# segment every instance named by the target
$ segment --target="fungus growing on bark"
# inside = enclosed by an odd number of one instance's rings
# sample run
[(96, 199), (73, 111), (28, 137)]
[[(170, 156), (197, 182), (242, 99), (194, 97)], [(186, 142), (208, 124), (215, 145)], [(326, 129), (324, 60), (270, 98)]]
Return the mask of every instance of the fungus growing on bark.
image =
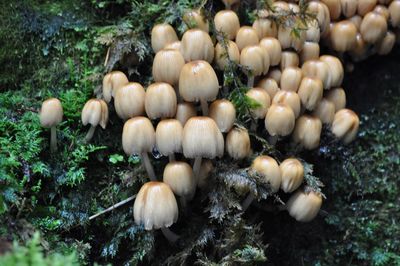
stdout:
[(83, 108), (81, 115), (82, 124), (85, 126), (90, 123), (90, 129), (85, 137), (85, 141), (88, 142), (92, 139), (94, 133), (97, 126), (100, 125), (104, 130), (108, 122), (109, 114), (108, 107), (106, 102), (100, 99), (91, 99), (86, 102)]
[(221, 132), (224, 133), (228, 132), (232, 127), (236, 119), (236, 111), (234, 105), (229, 101), (225, 99), (221, 99), (213, 102), (210, 106), (209, 113), (209, 117), (213, 119), (216, 123)]
[(156, 53), (153, 63), (152, 72), (153, 77), (156, 82), (164, 82), (168, 83), (173, 86), (176, 86), (178, 83), (181, 70), (185, 63), (185, 61), (182, 55), (178, 50), (170, 49), (162, 49)]
[(200, 101), (202, 110), (204, 115), (208, 115), (208, 101), (212, 101), (216, 99), (219, 90), (219, 86), (218, 79), (214, 70), (208, 62), (202, 60), (198, 60), (185, 64), (180, 74), (179, 83), (179, 90), (180, 94), (185, 101), (191, 102), (195, 102)]
[(126, 85), (129, 81), (125, 74), (123, 72), (119, 71), (112, 71), (104, 76), (102, 86), (102, 91), (104, 100), (108, 103), (110, 102), (112, 97), (116, 94), (116, 91), (120, 89), (122, 86)]
[(166, 238), (172, 243), (176, 242), (179, 237), (167, 228), (177, 221), (179, 212), (175, 197), (170, 187), (166, 183), (152, 181), (144, 184), (139, 191), (134, 202), (134, 219), (136, 224), (144, 226), (145, 230), (153, 230), (160, 229)]
[(170, 162), (175, 160), (175, 153), (182, 153), (182, 146), (183, 126), (178, 120), (174, 119), (164, 119), (166, 120), (161, 120), (158, 124), (156, 128), (156, 146), (159, 152), (163, 155), (169, 157)]
[(130, 82), (122, 87), (116, 92), (114, 102), (115, 109), (119, 117), (124, 120), (131, 118), (135, 116), (140, 116), (144, 114), (145, 110), (144, 106), (145, 100), (145, 91), (141, 84), (134, 82)]
[(333, 134), (338, 138), (343, 140), (342, 141), (346, 144), (347, 144), (354, 140), (357, 134), (359, 126), (359, 119), (357, 115), (351, 110), (347, 109), (342, 109), (335, 114), (331, 129)]
[(266, 37), (260, 40), (260, 46), (265, 48), (267, 50), (270, 60), (270, 65), (272, 66), (276, 66), (280, 63), (282, 55), (282, 48), (280, 43), (276, 38), (270, 37)]
[(228, 63), (228, 56), (231, 61), (232, 61), (236, 63), (239, 63), (240, 57), (240, 53), (238, 48), (235, 42), (228, 40), (227, 45), (227, 52), (220, 43), (217, 43), (215, 47), (215, 56), (214, 61), (217, 65), (219, 69), (224, 70), (226, 66)]
[(153, 51), (156, 53), (167, 45), (179, 40), (176, 33), (174, 29), (171, 25), (164, 23), (166, 24), (159, 24), (155, 25), (152, 29), (151, 36), (151, 43)]
[(253, 46), (248, 46), (244, 48), (241, 52), (240, 57), (240, 64), (244, 66), (249, 69), (245, 73), (248, 78), (247, 87), (253, 87), (254, 83), (254, 77), (262, 74), (266, 74), (269, 70), (270, 62), (269, 56), (267, 50), (259, 45), (255, 45)]
[(234, 127), (229, 132), (226, 137), (226, 144), (225, 144), (228, 155), (235, 160), (241, 160), (249, 156), (251, 151), (251, 147), (250, 138), (247, 129), (244, 128)]
[(183, 34), (181, 42), (181, 52), (186, 62), (189, 62), (197, 60), (204, 60), (211, 63), (214, 57), (214, 47), (211, 38), (209, 34), (199, 29), (190, 29)]
[(281, 172), (282, 176), (281, 189), (286, 193), (290, 193), (296, 190), (302, 183), (304, 179), (304, 168), (301, 162), (297, 159), (293, 158), (288, 158), (290, 159), (285, 159), (280, 165)]
[(212, 159), (216, 157), (222, 157), (224, 150), (224, 140), (222, 134), (214, 120), (208, 117), (191, 117), (186, 123), (184, 127), (183, 134), (183, 140), (182, 144), (184, 157), (188, 158), (195, 159), (193, 167), (193, 170), (196, 180), (198, 180), (198, 174), (200, 169), (202, 158)]
[(187, 120), (191, 118), (192, 117), (197, 116), (197, 112), (193, 104), (191, 103), (185, 102), (181, 102), (183, 103), (178, 103), (177, 108), (176, 114), (175, 118), (182, 124), (183, 127), (186, 124)]
[(158, 83), (154, 83), (149, 86), (146, 91), (145, 96), (145, 108), (147, 116), (151, 119), (164, 118), (170, 118), (175, 116), (176, 112), (177, 105), (177, 101), (176, 94), (172, 86), (167, 83), (159, 82)]
[(319, 146), (322, 127), (322, 122), (318, 117), (314, 117), (309, 115), (301, 115), (296, 121), (295, 129), (294, 129), (292, 137), (293, 137), (293, 141), (308, 150), (311, 150), (316, 148)]
[(57, 149), (57, 137), (56, 126), (60, 123), (61, 123), (63, 115), (63, 109), (60, 101), (56, 98), (52, 98), (45, 100), (42, 104), (41, 109), (39, 113), (40, 121), (42, 127), (51, 129), (50, 146), (50, 148), (51, 152), (55, 152)]
[(240, 24), (239, 19), (235, 12), (234, 12), (230, 10), (222, 10), (217, 13), (214, 18), (215, 28), (216, 30), (221, 32), (224, 33), (229, 40), (234, 40), (238, 31), (240, 27)]
[(242, 26), (238, 31), (236, 36), (235, 41), (240, 52), (241, 51), (246, 47), (249, 46), (257, 45), (259, 43), (259, 39), (256, 30), (249, 26)]
[(152, 150), (155, 144), (155, 131), (153, 126), (148, 118), (140, 116), (129, 119), (126, 121), (123, 128), (122, 137), (122, 144), (124, 152), (128, 155), (139, 155), (150, 179), (153, 181), (157, 180), (152, 166), (150, 160), (148, 156), (148, 152), (152, 152)]
[(291, 216), (300, 222), (308, 222), (314, 219), (317, 215), (321, 207), (322, 203), (322, 196), (317, 193), (312, 191), (310, 192), (306, 192), (302, 190), (299, 190), (291, 196), (286, 204), (286, 206), (290, 216)]

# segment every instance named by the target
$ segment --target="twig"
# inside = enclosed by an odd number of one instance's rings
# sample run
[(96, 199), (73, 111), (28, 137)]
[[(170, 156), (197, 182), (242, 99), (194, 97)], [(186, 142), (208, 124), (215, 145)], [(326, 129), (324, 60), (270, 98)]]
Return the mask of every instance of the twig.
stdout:
[(101, 215), (111, 211), (133, 200), (136, 198), (136, 194), (124, 200), (119, 202), (104, 210), (93, 215), (89, 217), (89, 221), (94, 219)]

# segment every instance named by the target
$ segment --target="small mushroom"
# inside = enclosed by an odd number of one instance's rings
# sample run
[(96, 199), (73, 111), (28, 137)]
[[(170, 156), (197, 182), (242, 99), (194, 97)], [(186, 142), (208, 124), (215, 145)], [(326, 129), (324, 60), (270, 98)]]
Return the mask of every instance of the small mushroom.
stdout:
[(218, 31), (222, 32), (229, 40), (234, 40), (238, 31), (240, 27), (240, 24), (239, 19), (236, 13), (230, 10), (222, 10), (217, 13), (214, 18), (215, 29)]
[(56, 98), (52, 98), (45, 100), (42, 104), (41, 109), (39, 114), (40, 118), (40, 122), (42, 127), (51, 129), (50, 148), (51, 152), (55, 152), (57, 149), (57, 139), (56, 126), (60, 123), (61, 123), (63, 115), (63, 109), (60, 101)]
[(330, 79), (331, 87), (338, 87), (342, 84), (344, 76), (344, 71), (343, 66), (341, 62), (337, 57), (329, 55), (324, 55), (319, 58), (319, 59), (327, 64), (330, 72)]
[(178, 103), (177, 108), (176, 114), (175, 118), (182, 124), (183, 127), (186, 124), (187, 120), (191, 118), (192, 117), (197, 116), (197, 112), (193, 104), (191, 103), (185, 102), (181, 102), (183, 103)]
[(272, 66), (276, 66), (280, 63), (282, 55), (282, 48), (280, 42), (275, 38), (271, 37), (267, 37), (260, 40), (260, 46), (264, 47), (267, 51), (270, 59), (270, 65)]
[(353, 49), (356, 43), (357, 28), (356, 27), (354, 23), (348, 20), (344, 20), (334, 24), (330, 33), (330, 38), (333, 49), (339, 52), (344, 52), (349, 51)]
[(225, 144), (228, 155), (235, 160), (241, 160), (249, 156), (251, 151), (251, 147), (250, 138), (248, 132), (246, 128), (238, 127), (233, 127), (228, 133), (226, 137), (226, 144)]
[(273, 103), (268, 110), (265, 120), (265, 126), (268, 132), (272, 137), (270, 140), (271, 144), (275, 144), (278, 136), (286, 136), (290, 134), (293, 130), (295, 125), (295, 115), (292, 109), (287, 104), (279, 103)]
[[(320, 41), (320, 31), (319, 26), (317, 21), (313, 20), (308, 23), (308, 27), (306, 31), (306, 34), (305, 41), (313, 43), (319, 43)], [(303, 48), (304, 50), (304, 47)]]
[(218, 79), (214, 70), (208, 62), (201, 60), (190, 62), (184, 65), (180, 74), (179, 81), (179, 90), (180, 94), (185, 101), (191, 102), (195, 102), (200, 101), (202, 110), (204, 115), (208, 115), (208, 101), (212, 101), (216, 99), (219, 91), (219, 84)]
[(282, 176), (281, 189), (286, 193), (290, 193), (296, 190), (302, 183), (304, 179), (304, 168), (301, 162), (297, 159), (293, 158), (288, 158), (290, 159), (285, 159), (280, 165)]
[(182, 144), (184, 157), (188, 158), (195, 159), (193, 167), (193, 171), (197, 183), (202, 158), (212, 159), (216, 157), (222, 157), (224, 150), (224, 140), (222, 134), (214, 120), (208, 117), (191, 117), (186, 123), (184, 127), (183, 134), (183, 140)]
[(289, 67), (298, 67), (299, 65), (299, 60), (300, 62), (299, 56), (296, 52), (290, 51), (283, 51), (281, 55), (281, 58), (280, 67), (282, 71), (286, 68)]
[(276, 22), (268, 18), (269, 14), (268, 10), (263, 9), (258, 11), (258, 18), (253, 22), (252, 27), (255, 29), (260, 40), (266, 37), (271, 37), (276, 38), (277, 36), (277, 29)]
[(104, 76), (102, 86), (102, 91), (104, 100), (108, 103), (110, 102), (112, 97), (115, 95), (117, 90), (118, 90), (125, 85), (129, 83), (128, 79), (124, 73), (120, 71), (112, 71)]
[(117, 114), (121, 119), (125, 120), (131, 118), (135, 116), (140, 116), (144, 114), (145, 110), (144, 111), (145, 95), (145, 91), (141, 84), (134, 82), (130, 82), (122, 87), (117, 91), (115, 95), (114, 104)]
[(250, 113), (253, 119), (252, 122), (251, 126), (251, 130), (256, 131), (257, 129), (257, 125), (256, 120), (265, 118), (267, 111), (271, 104), (271, 99), (267, 91), (261, 88), (251, 88), (246, 94), (246, 96), (253, 100), (257, 102), (259, 106), (250, 109)]
[[(275, 95), (280, 89), (276, 80), (272, 78), (268, 77), (262, 79), (258, 82), (257, 87), (264, 89), (268, 94), (271, 100), (272, 99)], [(280, 72), (280, 70), (278, 69), (276, 70)], [(271, 70), (270, 73), (272, 72)]]
[(331, 101), (335, 106), (335, 112), (345, 108), (346, 104), (346, 95), (344, 90), (342, 89), (344, 88), (335, 88), (337, 89), (332, 89), (327, 92), (326, 96), (325, 96), (327, 100)]
[(174, 29), (171, 25), (167, 24), (158, 24), (153, 27), (153, 28), (151, 32), (151, 42), (152, 48), (155, 53), (162, 49), (166, 46), (174, 42), (179, 40), (176, 33)]
[(365, 42), (374, 44), (384, 38), (387, 31), (387, 22), (384, 16), (381, 15), (374, 12), (369, 12), (371, 13), (366, 14), (363, 19), (360, 28), (360, 32)]
[(172, 86), (167, 83), (159, 82), (158, 83), (154, 83), (149, 86), (146, 91), (145, 96), (145, 110), (147, 115), (150, 119), (165, 118), (170, 118), (175, 116), (176, 112), (177, 105), (177, 101), (176, 94)]
[(333, 121), (335, 113), (335, 104), (329, 100), (325, 98), (322, 98), (321, 100), (314, 110), (312, 114), (314, 116), (318, 117), (321, 121), (324, 124), (331, 125)]
[(256, 45), (259, 43), (259, 39), (256, 30), (249, 26), (243, 26), (238, 30), (235, 41), (240, 52), (241, 51), (246, 47), (249, 46)]
[(391, 2), (388, 9), (390, 14), (390, 21), (392, 26), (395, 27), (399, 27), (400, 25), (400, 1), (396, 0)]
[(296, 92), (298, 91), (303, 74), (301, 69), (297, 67), (286, 67), (282, 72), (281, 80), (280, 85), (281, 90), (285, 91), (289, 91)]
[(347, 144), (354, 140), (357, 134), (359, 126), (359, 119), (358, 117), (352, 110), (348, 109), (342, 109), (335, 114), (331, 129), (333, 134), (338, 138), (343, 140), (344, 143)]
[(341, 4), (340, 0), (321, 0), (321, 2), (325, 4), (328, 8), (329, 9), (330, 17), (332, 20), (336, 20), (340, 18), (341, 12)]
[(213, 119), (216, 123), (221, 132), (224, 133), (228, 132), (232, 127), (236, 119), (236, 111), (234, 105), (229, 101), (225, 99), (221, 99), (214, 101), (210, 106), (209, 113), (209, 117)]
[(122, 137), (122, 144), (124, 152), (128, 155), (139, 155), (146, 170), (152, 182), (157, 180), (152, 166), (150, 160), (148, 156), (148, 152), (152, 152), (152, 150), (155, 144), (155, 131), (153, 126), (148, 118), (143, 116), (139, 116), (130, 119), (126, 121), (123, 128)]
[(183, 15), (183, 20), (188, 27), (189, 28), (197, 28), (207, 33), (209, 32), (209, 24), (207, 19), (202, 15), (200, 10), (190, 10)]
[(308, 150), (311, 150), (316, 148), (319, 146), (322, 127), (322, 122), (318, 117), (314, 117), (309, 115), (301, 115), (296, 121), (295, 129), (294, 129), (292, 137), (294, 142), (301, 145), (303, 147)]
[(247, 87), (253, 87), (254, 83), (254, 77), (262, 74), (266, 74), (269, 70), (270, 62), (269, 56), (267, 50), (259, 45), (254, 45), (252, 46), (248, 46), (244, 48), (241, 52), (240, 57), (240, 64), (247, 68), (246, 74), (248, 78)]
[(301, 82), (298, 92), (301, 102), (305, 109), (312, 111), (316, 108), (318, 104), (321, 100), (323, 96), (323, 86), (322, 82), (318, 79), (316, 78), (304, 77)]
[(367, 13), (372, 11), (375, 7), (377, 3), (377, 0), (360, 0), (356, 2), (358, 2), (357, 11), (358, 15), (362, 16), (363, 17), (367, 15)]
[(347, 18), (353, 17), (356, 14), (358, 5), (358, 1), (350, 0), (341, 0), (341, 11), (343, 15)]
[(209, 34), (199, 29), (190, 29), (183, 34), (181, 42), (181, 52), (186, 62), (189, 62), (197, 60), (203, 60), (211, 63), (214, 57), (214, 48), (213, 43)]
[(140, 189), (136, 197), (134, 204), (134, 219), (136, 224), (144, 226), (145, 230), (153, 230), (160, 229), (166, 238), (172, 243), (176, 242), (179, 237), (168, 228), (177, 221), (179, 212), (177, 203), (174, 195), (169, 185), (162, 182), (151, 181), (144, 184)]
[(324, 86), (324, 89), (329, 89), (331, 86), (331, 76), (330, 69), (327, 63), (324, 62), (320, 60), (312, 60), (305, 62), (302, 66), (303, 75), (306, 77), (317, 78), (321, 80)]
[(109, 114), (107, 103), (103, 100), (99, 99), (91, 99), (86, 102), (82, 111), (81, 116), (82, 123), (85, 127), (88, 123), (91, 125), (89, 130), (85, 138), (85, 141), (88, 142), (92, 139), (94, 133), (97, 126), (100, 125), (104, 130), (108, 122)]
[(385, 55), (389, 54), (392, 50), (396, 42), (396, 37), (394, 33), (390, 31), (388, 31), (383, 39), (377, 43), (375, 44), (376, 50), (378, 55)]
[(291, 216), (300, 222), (308, 222), (314, 219), (317, 215), (321, 207), (322, 203), (322, 196), (318, 193), (312, 191), (310, 192), (306, 192), (302, 190), (299, 190), (291, 196), (286, 204), (286, 206), (290, 216)]
[(320, 2), (316, 1), (312, 1), (308, 3), (306, 12), (315, 16), (315, 17), (318, 22), (319, 28), (321, 32), (322, 37), (326, 36), (329, 32), (331, 19), (330, 20), (330, 15), (328, 7), (324, 4)]
[(158, 124), (156, 128), (156, 146), (158, 150), (161, 154), (165, 156), (169, 156), (170, 162), (175, 160), (175, 153), (182, 153), (182, 146), (183, 126), (178, 120), (174, 119), (164, 119), (166, 120), (161, 120)]
[(168, 83), (173, 86), (176, 86), (178, 83), (181, 70), (185, 63), (184, 58), (178, 50), (170, 49), (162, 49), (156, 53), (155, 57), (153, 62), (152, 73), (155, 82), (164, 82)]
[(301, 109), (301, 103), (299, 95), (296, 93), (297, 92), (280, 90), (281, 91), (277, 92), (272, 100), (272, 103), (279, 103), (288, 105), (293, 111), (296, 118), (299, 116)]
[(228, 40), (229, 41), (225, 44), (227, 45), (226, 50), (225, 49), (221, 43), (217, 43), (215, 47), (215, 53), (214, 61), (217, 65), (219, 69), (224, 70), (228, 63), (228, 58), (232, 61), (238, 63), (240, 58), (240, 53), (238, 48), (235, 42)]
[(302, 51), (300, 53), (299, 58), (300, 56), (300, 61), (302, 64), (307, 61), (310, 60), (316, 60), (319, 58), (320, 54), (320, 48), (319, 43), (309, 42), (306, 41), (304, 44)]
[(288, 27), (283, 24), (279, 26), (278, 31), (278, 39), (281, 44), (282, 48), (282, 49), (286, 49), (293, 48), (295, 51), (300, 52), (303, 47), (306, 37), (306, 32), (302, 30), (298, 32), (300, 33), (296, 37), (292, 32), (292, 28)]

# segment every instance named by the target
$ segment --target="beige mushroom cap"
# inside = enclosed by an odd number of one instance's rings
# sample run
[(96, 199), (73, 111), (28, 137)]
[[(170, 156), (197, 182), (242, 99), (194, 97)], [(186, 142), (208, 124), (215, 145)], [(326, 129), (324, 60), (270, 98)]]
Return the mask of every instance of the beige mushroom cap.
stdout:
[(282, 48), (280, 42), (275, 38), (271, 37), (267, 37), (260, 40), (260, 46), (264, 47), (267, 51), (270, 59), (270, 62), (271, 66), (276, 66), (280, 63), (282, 55)]
[(301, 102), (305, 109), (310, 110), (310, 111), (315, 109), (321, 100), (323, 96), (323, 86), (322, 82), (318, 79), (316, 78), (304, 77), (301, 82), (298, 92)]
[(264, 119), (269, 108), (271, 104), (271, 99), (266, 89), (260, 88), (251, 88), (246, 94), (246, 96), (252, 99), (257, 102), (260, 106), (253, 108), (250, 109), (251, 116), (255, 119)]
[(322, 121), (322, 123), (330, 125), (333, 121), (335, 113), (335, 104), (331, 101), (325, 98), (322, 98), (321, 100), (314, 110), (312, 114), (317, 117)]
[(283, 49), (287, 49), (292, 48), (299, 52), (300, 51), (302, 50), (306, 37), (306, 32), (304, 31), (299, 31), (299, 36), (294, 36), (292, 32), (292, 28), (283, 25), (278, 27), (278, 39), (281, 44), (282, 48)]
[(177, 108), (175, 119), (176, 118), (182, 125), (183, 126), (186, 124), (187, 120), (191, 118), (192, 117), (197, 116), (197, 112), (193, 104), (191, 103), (185, 102), (178, 103)]
[(282, 136), (286, 136), (290, 134), (293, 130), (295, 125), (295, 115), (291, 107), (286, 104), (273, 103), (268, 110), (265, 120), (265, 126), (268, 132), (272, 137), (277, 135)]
[(299, 222), (308, 222), (314, 219), (317, 215), (321, 207), (322, 203), (322, 197), (318, 193), (312, 192), (307, 193), (301, 190), (300, 190), (293, 194), (290, 198), (286, 204), (289, 214)]
[(141, 84), (135, 82), (131, 82), (122, 87), (116, 92), (114, 102), (115, 108), (118, 115), (121, 119), (127, 119), (136, 116), (140, 116), (144, 114), (145, 91)]
[(346, 104), (346, 96), (345, 92), (343, 88), (337, 88), (329, 90), (326, 94), (325, 98), (335, 104), (335, 112), (345, 108)]
[(184, 58), (178, 50), (170, 49), (162, 49), (156, 53), (153, 63), (152, 72), (153, 77), (156, 82), (164, 82), (168, 83), (172, 85), (178, 84), (180, 72), (185, 63)]
[(145, 108), (147, 116), (151, 119), (164, 118), (174, 117), (176, 113), (177, 104), (177, 100), (175, 91), (172, 86), (167, 83), (154, 83), (149, 86), (146, 91), (145, 98)]
[(236, 111), (234, 105), (229, 101), (225, 99), (221, 99), (214, 101), (210, 106), (209, 113), (209, 117), (213, 119), (222, 133), (228, 132), (232, 127), (235, 121), (236, 117)]
[(186, 12), (183, 17), (183, 21), (191, 28), (197, 28), (207, 33), (209, 32), (209, 24), (207, 19), (201, 14), (200, 10), (191, 10), (187, 12)]
[(280, 66), (281, 70), (283, 70), (288, 67), (298, 67), (299, 65), (299, 60), (300, 62), (299, 56), (296, 52), (292, 51), (283, 51), (281, 55), (281, 59)]
[(179, 40), (176, 33), (174, 29), (171, 25), (167, 24), (158, 24), (153, 27), (151, 34), (151, 44), (154, 52), (156, 53), (167, 45)]
[(306, 41), (303, 46), (303, 48), (301, 52), (300, 53), (300, 61), (302, 64), (307, 61), (310, 60), (316, 60), (319, 58), (320, 54), (320, 47), (319, 43), (309, 42)]
[(94, 126), (100, 125), (103, 129), (105, 129), (108, 121), (109, 115), (108, 107), (106, 102), (100, 99), (90, 99), (85, 104), (81, 114), (81, 119), (84, 126), (85, 126), (90, 123), (93, 127)]
[(240, 27), (240, 24), (239, 19), (235, 12), (234, 12), (230, 10), (222, 10), (217, 13), (214, 18), (215, 28), (217, 30), (222, 32), (226, 35), (229, 40), (234, 40), (238, 31)]
[(280, 90), (275, 95), (272, 101), (272, 103), (279, 103), (288, 105), (293, 111), (296, 118), (299, 116), (301, 109), (301, 101), (299, 96), (296, 92)]
[(282, 174), (282, 178), (281, 189), (286, 193), (290, 193), (297, 189), (302, 183), (304, 179), (304, 168), (301, 162), (297, 159), (293, 158), (288, 158), (290, 159), (285, 159), (280, 165), (281, 172)]
[(297, 67), (286, 67), (282, 72), (281, 80), (280, 84), (281, 90), (297, 92), (299, 88), (303, 75), (301, 69)]
[(400, 25), (400, 1), (396, 0), (394, 2), (393, 0), (389, 6), (390, 20), (392, 26), (395, 27), (399, 27)]
[(333, 87), (338, 87), (342, 84), (344, 76), (344, 71), (343, 66), (341, 62), (337, 57), (329, 55), (324, 55), (319, 58), (319, 59), (327, 64), (330, 72), (330, 85)]
[(163, 173), (163, 182), (170, 186), (172, 190), (176, 195), (190, 199), (194, 196), (195, 191), (196, 187), (196, 182), (194, 176), (193, 171), (191, 167), (188, 163), (179, 161), (175, 161), (173, 162), (169, 162), (166, 166)]
[(239, 50), (240, 51), (246, 47), (249, 46), (256, 45), (259, 43), (259, 39), (257, 33), (255, 29), (249, 26), (242, 26), (237, 33), (235, 41)]
[(264, 178), (264, 181), (269, 183), (270, 185), (271, 191), (272, 193), (276, 193), (279, 189), (281, 184), (281, 171), (279, 166), (275, 159), (269, 156), (257, 156), (251, 165), (250, 169), (254, 171), (259, 175)]
[[(256, 31), (259, 38), (260, 39), (267, 37), (272, 37), (276, 38), (278, 33), (277, 27), (276, 23), (272, 20), (267, 18), (268, 15), (264, 16), (265, 17), (259, 15), (259, 17), (253, 22), (252, 26)], [(264, 13), (268, 13), (268, 11), (264, 10), (263, 9)]]
[(387, 31), (387, 22), (384, 16), (374, 12), (369, 12), (371, 13), (366, 14), (362, 21), (360, 28), (360, 32), (362, 36), (364, 41), (368, 43), (376, 43), (382, 39), (383, 39)]
[(358, 5), (358, 1), (350, 0), (340, 0), (341, 2), (341, 11), (343, 15), (347, 18), (353, 17), (356, 14)]
[(190, 29), (183, 34), (181, 42), (181, 52), (186, 62), (198, 60), (204, 60), (211, 63), (214, 57), (214, 47), (211, 38), (209, 34), (199, 29)]
[[(271, 100), (272, 99), (275, 95), (280, 89), (278, 86), (278, 84), (275, 79), (266, 77), (262, 79), (258, 82), (257, 87), (259, 87), (265, 90), (268, 94)], [(278, 71), (280, 71), (279, 68)]]
[(115, 96), (117, 90), (119, 90), (122, 86), (126, 85), (129, 81), (125, 74), (123, 72), (119, 71), (112, 71), (104, 76), (102, 85), (102, 89), (103, 97), (104, 99), (107, 103), (111, 101), (111, 98)]
[(366, 14), (374, 9), (377, 3), (377, 0), (359, 0), (358, 3), (357, 11), (358, 15), (363, 16), (367, 15)]
[(212, 159), (216, 157), (222, 157), (224, 150), (224, 140), (222, 134), (214, 120), (208, 117), (191, 117), (186, 123), (184, 127), (182, 147), (183, 147), (183, 153), (186, 158), (193, 158), (200, 157), (205, 158)]
[(323, 61), (319, 60), (312, 60), (305, 62), (302, 67), (303, 75), (306, 77), (317, 78), (321, 80), (324, 86), (324, 89), (329, 89), (331, 86), (331, 76), (330, 69), (327, 63)]
[(352, 110), (348, 109), (342, 109), (335, 114), (331, 129), (333, 134), (338, 138), (343, 140), (344, 143), (347, 144), (354, 140), (356, 138), (359, 126), (359, 119), (358, 117)]
[(217, 65), (219, 69), (224, 70), (224, 69), (228, 63), (228, 58), (234, 62), (239, 63), (240, 55), (239, 49), (238, 48), (235, 42), (228, 40), (227, 45), (227, 53), (225, 50), (223, 46), (219, 43), (216, 44), (215, 49), (215, 56), (214, 61)]
[(235, 127), (230, 130), (226, 137), (226, 144), (225, 144), (228, 155), (235, 160), (240, 160), (245, 158), (250, 155), (251, 150), (251, 146), (250, 139), (247, 129), (243, 128)]
[(321, 133), (322, 129), (322, 122), (318, 117), (314, 117), (309, 115), (302, 115), (297, 119), (295, 128), (292, 136), (294, 142), (299, 144), (305, 148), (305, 149), (310, 150), (317, 148), (319, 146)]
[(126, 121), (123, 128), (122, 139), (122, 144), (124, 152), (129, 155), (140, 154), (146, 152), (151, 152), (155, 144), (155, 133), (154, 128), (149, 119), (145, 117), (139, 116), (130, 119)]
[(139, 191), (136, 197), (134, 205), (134, 219), (136, 224), (142, 224), (146, 230), (159, 229), (163, 227), (169, 227), (178, 220), (178, 208), (176, 200), (170, 186), (162, 182), (156, 182), (152, 181), (144, 184)]
[(248, 68), (252, 71), (253, 76), (258, 76), (262, 74), (266, 74), (269, 70), (270, 62), (269, 56), (267, 50), (259, 45), (254, 45), (252, 46), (248, 46), (244, 48), (241, 52), (240, 57), (240, 64)]
[(174, 119), (164, 119), (166, 120), (161, 120), (158, 124), (156, 128), (156, 145), (158, 150), (162, 155), (166, 156), (170, 155), (174, 153), (178, 153), (182, 152), (182, 146), (183, 126), (178, 120)]
[(41, 109), (39, 114), (41, 126), (45, 128), (50, 128), (56, 126), (60, 123), (61, 123), (63, 115), (63, 109), (60, 101), (56, 98), (52, 98), (45, 100), (42, 104)]

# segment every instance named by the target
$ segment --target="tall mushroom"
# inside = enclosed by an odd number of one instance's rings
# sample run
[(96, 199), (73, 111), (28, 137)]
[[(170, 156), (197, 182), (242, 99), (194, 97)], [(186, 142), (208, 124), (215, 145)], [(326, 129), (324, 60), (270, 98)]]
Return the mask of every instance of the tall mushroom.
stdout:
[(243, 26), (238, 30), (235, 41), (240, 52), (241, 50), (248, 46), (256, 45), (259, 43), (259, 39), (257, 33), (255, 29), (249, 26)]
[(156, 146), (158, 150), (161, 154), (165, 156), (169, 156), (169, 160), (170, 162), (175, 160), (175, 152), (182, 152), (182, 145), (183, 127), (181, 123), (176, 119), (164, 119), (166, 120), (161, 120), (158, 124), (156, 128)]
[(108, 103), (110, 102), (112, 97), (114, 97), (115, 94), (117, 90), (119, 90), (122, 86), (126, 85), (129, 81), (125, 74), (123, 72), (119, 71), (112, 71), (104, 76), (102, 86), (102, 91), (104, 100)]
[(190, 29), (183, 34), (181, 42), (181, 52), (186, 62), (198, 60), (204, 60), (211, 63), (214, 57), (214, 47), (211, 38), (209, 34), (199, 29)]
[(85, 142), (89, 142), (93, 136), (94, 133), (97, 126), (100, 125), (105, 130), (108, 120), (109, 114), (107, 103), (103, 100), (99, 99), (91, 99), (86, 102), (82, 111), (81, 116), (82, 123), (85, 127), (88, 123), (91, 125), (89, 130), (85, 138)]
[(156, 82), (165, 82), (175, 87), (179, 81), (179, 77), (181, 70), (185, 63), (184, 58), (178, 50), (170, 49), (162, 49), (156, 53), (153, 63), (152, 72), (153, 77)]
[(136, 197), (134, 204), (134, 219), (136, 224), (144, 226), (145, 230), (153, 230), (160, 229), (166, 238), (173, 243), (177, 241), (179, 237), (168, 228), (177, 221), (179, 212), (175, 197), (170, 187), (166, 183), (152, 181), (144, 184), (140, 189)]
[(255, 45), (251, 46), (247, 46), (241, 51), (240, 58), (240, 64), (246, 67), (245, 71), (248, 78), (247, 87), (253, 87), (254, 83), (254, 77), (262, 74), (266, 74), (268, 72), (270, 65), (270, 61), (268, 53), (266, 49), (259, 45)]
[(216, 30), (221, 32), (226, 35), (226, 37), (230, 40), (234, 40), (238, 31), (240, 27), (240, 24), (239, 19), (236, 13), (230, 10), (222, 10), (217, 13), (214, 18), (215, 28)]
[(138, 116), (130, 119), (126, 121), (123, 128), (122, 139), (122, 144), (124, 152), (128, 155), (140, 155), (145, 168), (152, 182), (157, 180), (152, 166), (150, 160), (148, 156), (148, 152), (152, 152), (152, 150), (155, 144), (155, 133), (154, 128), (151, 122), (148, 118), (142, 116)]
[(214, 120), (208, 117), (191, 117), (186, 123), (184, 127), (183, 134), (183, 140), (182, 144), (184, 157), (188, 158), (195, 159), (193, 167), (194, 174), (197, 182), (202, 159), (205, 158), (212, 159), (216, 157), (222, 157), (224, 150), (224, 140), (222, 134)]
[(145, 110), (147, 115), (150, 119), (165, 118), (169, 118), (174, 117), (176, 113), (177, 101), (176, 94), (172, 86), (167, 83), (160, 82), (154, 83), (149, 86), (146, 91), (145, 96)]
[(179, 40), (178, 39), (177, 34), (172, 26), (168, 24), (157, 24), (152, 28), (151, 35), (151, 44), (154, 52), (156, 53), (167, 45)]
[(40, 122), (42, 127), (51, 129), (50, 148), (51, 152), (55, 152), (57, 149), (57, 139), (56, 126), (60, 123), (61, 123), (63, 115), (63, 109), (60, 101), (56, 98), (51, 98), (46, 100), (45, 100), (42, 104), (40, 112)]

